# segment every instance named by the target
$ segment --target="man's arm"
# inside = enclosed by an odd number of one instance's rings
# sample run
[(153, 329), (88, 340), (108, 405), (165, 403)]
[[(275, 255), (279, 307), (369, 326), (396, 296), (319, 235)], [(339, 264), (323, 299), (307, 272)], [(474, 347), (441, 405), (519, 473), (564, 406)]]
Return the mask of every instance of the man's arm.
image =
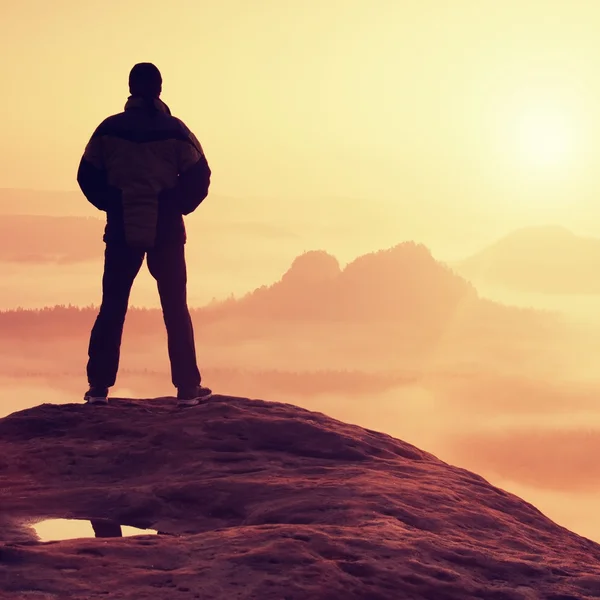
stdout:
[(179, 157), (179, 178), (176, 191), (182, 214), (187, 215), (194, 211), (207, 196), (210, 184), (211, 171), (201, 146), (195, 135), (182, 123), (187, 138), (181, 142)]
[(97, 129), (92, 136), (87, 145), (79, 165), (77, 176), (77, 181), (83, 193), (90, 203), (100, 210), (106, 211), (108, 207), (109, 186), (102, 152), (102, 142)]

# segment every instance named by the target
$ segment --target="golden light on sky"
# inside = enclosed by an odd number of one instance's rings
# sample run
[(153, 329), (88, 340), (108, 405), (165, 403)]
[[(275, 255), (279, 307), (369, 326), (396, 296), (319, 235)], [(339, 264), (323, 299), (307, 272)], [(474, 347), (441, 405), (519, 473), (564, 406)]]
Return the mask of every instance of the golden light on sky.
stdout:
[(561, 169), (572, 150), (573, 138), (573, 129), (568, 122), (566, 115), (549, 113), (545, 114), (540, 110), (529, 114), (525, 113), (518, 124), (518, 147), (521, 157), (528, 166), (535, 166)]
[(306, 218), (374, 214), (385, 224), (397, 219), (400, 237), (410, 236), (442, 250), (458, 249), (468, 222), (474, 244), (481, 244), (518, 226), (561, 222), (582, 233), (600, 233), (599, 128), (600, 118), (600, 4), (591, 1), (497, 0), (373, 0), (263, 0), (259, 4), (238, 0), (211, 2), (140, 0), (106, 0), (100, 12), (93, 4), (70, 0), (5, 2), (0, 30), (0, 51), (6, 59), (0, 65), (4, 92), (0, 100), (4, 136), (0, 144), (0, 187), (76, 189), (74, 174), (83, 146), (96, 125), (107, 115), (121, 110), (127, 94), (126, 78), (131, 65), (140, 60), (154, 61), (164, 73), (164, 101), (199, 135), (214, 171), (212, 193), (262, 199), (256, 206), (273, 217), (287, 210), (285, 200), (296, 199), (294, 211), (306, 204)]
[(514, 168), (513, 176), (525, 181), (528, 177), (554, 184), (557, 178), (562, 179), (569, 177), (574, 178), (573, 170), (577, 165), (584, 166), (589, 156), (591, 140), (586, 130), (593, 122), (583, 105), (584, 95), (574, 97), (571, 89), (558, 90), (541, 86), (532, 88), (525, 86), (511, 91), (504, 100), (503, 105), (497, 109), (497, 144), (502, 146), (506, 156), (510, 158)]

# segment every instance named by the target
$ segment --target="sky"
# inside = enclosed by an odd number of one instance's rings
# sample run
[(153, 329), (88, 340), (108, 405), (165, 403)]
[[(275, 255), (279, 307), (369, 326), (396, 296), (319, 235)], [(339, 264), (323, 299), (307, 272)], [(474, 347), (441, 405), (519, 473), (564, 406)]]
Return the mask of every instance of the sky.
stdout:
[(600, 107), (600, 6), (596, 1), (496, 0), (320, 0), (202, 1), (104, 0), (102, 7), (73, 0), (3, 2), (0, 32), (3, 137), (0, 143), (0, 187), (76, 190), (75, 172), (83, 147), (99, 121), (121, 109), (127, 96), (127, 74), (135, 61), (154, 61), (164, 74), (163, 98), (200, 138), (214, 171), (212, 193), (264, 199), (275, 213), (293, 200), (323, 207), (315, 218), (331, 218), (350, 210), (367, 213), (375, 207), (389, 219), (414, 223), (415, 236), (457, 242), (471, 230), (473, 239), (497, 236), (516, 226), (561, 222), (581, 233), (600, 234), (598, 171)]

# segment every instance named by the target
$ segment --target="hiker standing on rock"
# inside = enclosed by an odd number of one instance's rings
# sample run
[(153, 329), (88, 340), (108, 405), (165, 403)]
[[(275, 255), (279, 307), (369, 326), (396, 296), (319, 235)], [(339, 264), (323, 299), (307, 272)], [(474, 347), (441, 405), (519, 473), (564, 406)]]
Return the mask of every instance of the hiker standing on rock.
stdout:
[(172, 116), (168, 107), (160, 98), (163, 83), (160, 71), (151, 62), (134, 65), (129, 77), (130, 96), (123, 112), (105, 119), (91, 137), (80, 163), (77, 180), (82, 191), (91, 204), (106, 213), (104, 273), (102, 283), (102, 303), (91, 333), (88, 355), (87, 375), (90, 388), (83, 398), (89, 403), (107, 403), (108, 389), (115, 384), (119, 363), (122, 334), (132, 284), (146, 256), (149, 271), (156, 280), (168, 337), (168, 347), (172, 378), (180, 405), (193, 405), (210, 396), (211, 390), (202, 386), (196, 357), (193, 326), (187, 304), (187, 274), (184, 248), (186, 234), (183, 217), (194, 211), (208, 194), (211, 172), (200, 143), (182, 121)]

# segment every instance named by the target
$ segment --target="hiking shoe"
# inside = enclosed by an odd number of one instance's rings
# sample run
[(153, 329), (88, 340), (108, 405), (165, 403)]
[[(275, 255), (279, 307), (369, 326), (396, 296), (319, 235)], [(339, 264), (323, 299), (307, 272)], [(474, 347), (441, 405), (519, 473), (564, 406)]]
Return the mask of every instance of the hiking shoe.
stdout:
[(201, 385), (190, 388), (178, 388), (177, 398), (179, 406), (193, 406), (199, 404), (202, 400), (206, 400), (212, 396), (212, 390)]
[(84, 400), (89, 404), (107, 404), (108, 402), (107, 396), (108, 396), (108, 387), (101, 387), (91, 386), (87, 393), (84, 396)]

